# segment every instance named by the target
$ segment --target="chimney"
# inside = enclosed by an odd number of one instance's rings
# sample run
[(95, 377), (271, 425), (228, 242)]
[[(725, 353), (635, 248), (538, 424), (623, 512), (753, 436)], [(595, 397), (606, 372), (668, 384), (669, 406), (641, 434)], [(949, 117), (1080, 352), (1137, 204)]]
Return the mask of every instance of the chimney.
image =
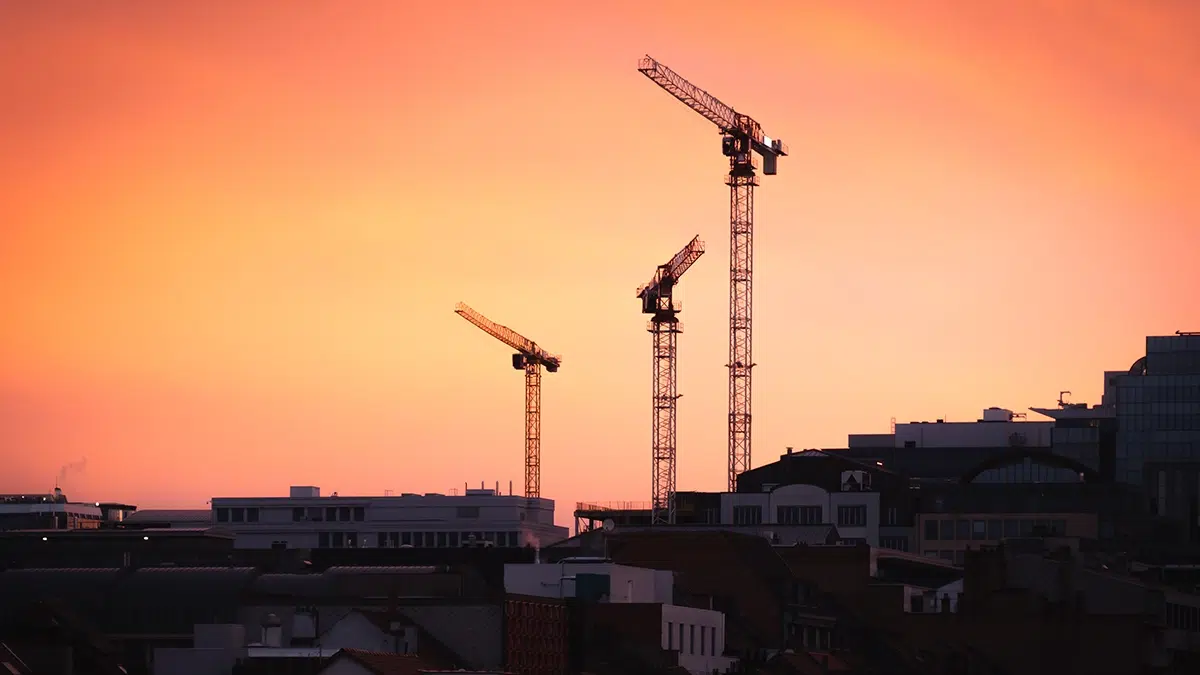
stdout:
[(790, 455), (793, 454), (793, 448), (792, 446), (788, 446), (787, 448), (786, 446), (786, 454)]

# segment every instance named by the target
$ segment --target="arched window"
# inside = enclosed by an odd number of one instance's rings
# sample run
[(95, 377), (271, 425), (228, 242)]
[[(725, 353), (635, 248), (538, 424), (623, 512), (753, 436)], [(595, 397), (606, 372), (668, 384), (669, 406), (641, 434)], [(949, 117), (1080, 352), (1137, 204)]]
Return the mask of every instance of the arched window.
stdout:
[(1073, 469), (1045, 464), (1030, 457), (1025, 457), (1011, 463), (983, 470), (970, 482), (975, 483), (1077, 483), (1083, 481), (1083, 475)]

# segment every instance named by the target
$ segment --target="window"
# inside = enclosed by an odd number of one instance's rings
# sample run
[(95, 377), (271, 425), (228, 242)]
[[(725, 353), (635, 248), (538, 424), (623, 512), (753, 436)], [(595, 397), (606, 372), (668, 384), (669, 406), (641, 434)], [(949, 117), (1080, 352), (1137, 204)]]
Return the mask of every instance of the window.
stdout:
[(448, 537), (447, 532), (437, 532), (437, 541), (436, 543), (437, 547), (443, 548), (447, 547), (448, 541)]
[(880, 548), (888, 549), (906, 552), (908, 551), (908, 537), (880, 537)]
[(667, 621), (667, 636), (668, 640), (667, 649), (670, 650), (674, 650), (675, 646), (674, 626), (674, 622)]
[(689, 624), (689, 643), (688, 645), (690, 654), (695, 654), (695, 646), (696, 648), (695, 639), (695, 624)]
[(346, 532), (346, 548), (358, 548), (359, 544), (358, 533), (356, 532)]
[(1020, 536), (1019, 521), (1015, 519), (1004, 519), (1003, 523), (1004, 531), (1004, 538), (1014, 538)]
[(379, 532), (377, 535), (377, 548), (384, 548), (388, 546), (388, 537), (386, 532)]
[(897, 525), (899, 520), (898, 515), (898, 507), (888, 507), (886, 511), (886, 524), (890, 526)]
[(939, 521), (935, 519), (929, 519), (924, 522), (924, 539), (927, 541), (935, 541), (939, 539)]
[(974, 520), (972, 524), (971, 540), (979, 541), (987, 539), (987, 521), (981, 520)]
[(241, 508), (230, 508), (231, 522), (244, 522), (245, 518), (245, 509)]
[(462, 519), (476, 519), (480, 517), (480, 507), (476, 506), (458, 506), (456, 509), (456, 517)]
[(954, 551), (953, 558), (954, 564), (958, 566), (963, 566), (965, 563), (965, 550), (958, 550)]
[(337, 518), (337, 507), (325, 507), (325, 521), (332, 522), (336, 522)]
[(941, 540), (948, 541), (952, 541), (955, 539), (954, 532), (954, 521), (948, 519), (940, 520)]
[(282, 540), (276, 540), (271, 542), (271, 550), (287, 550), (287, 542)]
[(330, 534), (327, 532), (320, 532), (318, 535), (318, 548), (330, 548)]
[(338, 520), (344, 522), (349, 522), (351, 519), (351, 508), (347, 506), (338, 507)]
[(987, 540), (997, 541), (1003, 539), (1003, 521), (999, 519), (991, 519), (987, 521)]
[(292, 510), (292, 520), (295, 522), (300, 522), (305, 520), (305, 509), (302, 507), (294, 507)]
[(717, 651), (717, 645), (718, 645), (716, 633), (716, 627), (710, 627), (710, 653), (713, 655), (718, 655)]
[(798, 506), (786, 505), (788, 506), (777, 506), (777, 516), (776, 520), (777, 524), (790, 525), (799, 525), (822, 524), (822, 510), (820, 506)]
[(308, 513), (308, 520), (315, 522), (322, 522), (323, 520), (322, 516), (323, 510), (321, 507), (311, 507), (307, 509)]
[(405, 545), (410, 546), (413, 544), (411, 532), (402, 532), (401, 535), (401, 545)]
[(762, 510), (761, 506), (755, 505), (739, 505), (733, 507), (733, 513), (734, 525), (758, 525), (762, 523)]
[(217, 522), (229, 522), (229, 508), (216, 508), (216, 518)]
[(684, 624), (680, 623), (678, 627), (679, 651), (682, 653), (684, 649)]
[(700, 640), (699, 655), (705, 655), (706, 649), (706, 631), (704, 626), (701, 626), (699, 632), (700, 636)]
[(356, 522), (365, 522), (365, 507), (359, 506), (357, 507), (353, 507), (353, 520)]
[(856, 506), (838, 506), (838, 526), (859, 527), (866, 525), (866, 505), (860, 505)]
[(969, 520), (955, 520), (955, 536), (956, 540), (969, 540), (971, 537), (971, 528)]
[(246, 508), (246, 522), (259, 522), (259, 508), (256, 507)]
[(345, 546), (345, 534), (342, 532), (333, 532), (331, 538), (331, 546), (334, 548), (341, 548)]

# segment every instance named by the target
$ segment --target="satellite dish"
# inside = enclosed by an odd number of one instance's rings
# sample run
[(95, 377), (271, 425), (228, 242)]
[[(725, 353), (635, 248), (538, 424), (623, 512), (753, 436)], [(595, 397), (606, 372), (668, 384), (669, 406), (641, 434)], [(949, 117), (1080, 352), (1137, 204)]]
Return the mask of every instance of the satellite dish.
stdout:
[(615, 522), (611, 519), (605, 519), (602, 524), (603, 531), (608, 532), (612, 532), (616, 526)]

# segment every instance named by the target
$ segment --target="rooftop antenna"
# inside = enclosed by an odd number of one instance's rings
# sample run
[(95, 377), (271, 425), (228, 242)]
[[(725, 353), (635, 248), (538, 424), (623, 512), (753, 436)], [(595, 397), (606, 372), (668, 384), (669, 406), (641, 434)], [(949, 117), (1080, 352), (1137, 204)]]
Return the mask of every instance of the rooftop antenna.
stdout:
[(1072, 391), (1064, 390), (1059, 392), (1058, 403), (1059, 407), (1063, 408), (1067, 407), (1068, 403), (1063, 396), (1068, 396), (1072, 395)]

